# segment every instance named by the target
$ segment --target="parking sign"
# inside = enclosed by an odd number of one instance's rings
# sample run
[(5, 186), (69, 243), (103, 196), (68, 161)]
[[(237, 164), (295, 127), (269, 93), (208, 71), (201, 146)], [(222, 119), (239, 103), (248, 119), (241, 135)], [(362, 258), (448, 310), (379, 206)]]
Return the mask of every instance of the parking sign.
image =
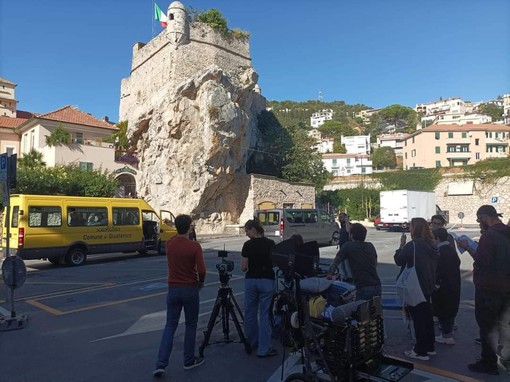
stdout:
[(5, 180), (7, 179), (7, 175), (8, 159), (7, 153), (2, 153), (4, 154), (0, 154), (0, 180)]

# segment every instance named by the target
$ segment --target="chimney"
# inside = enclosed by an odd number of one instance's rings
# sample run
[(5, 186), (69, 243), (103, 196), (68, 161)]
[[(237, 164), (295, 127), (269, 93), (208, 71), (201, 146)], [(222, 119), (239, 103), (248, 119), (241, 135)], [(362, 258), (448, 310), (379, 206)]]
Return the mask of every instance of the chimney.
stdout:
[(104, 121), (108, 123), (109, 123), (109, 119), (108, 116), (104, 116)]

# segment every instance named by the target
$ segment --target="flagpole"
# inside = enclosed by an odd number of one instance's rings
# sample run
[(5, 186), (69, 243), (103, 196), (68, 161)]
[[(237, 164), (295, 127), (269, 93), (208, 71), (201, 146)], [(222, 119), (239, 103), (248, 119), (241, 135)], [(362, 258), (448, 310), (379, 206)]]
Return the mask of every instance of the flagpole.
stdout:
[(151, 38), (155, 37), (154, 36), (154, 22), (155, 16), (154, 18), (155, 6), (155, 0), (152, 0), (152, 8), (151, 17), (152, 33)]

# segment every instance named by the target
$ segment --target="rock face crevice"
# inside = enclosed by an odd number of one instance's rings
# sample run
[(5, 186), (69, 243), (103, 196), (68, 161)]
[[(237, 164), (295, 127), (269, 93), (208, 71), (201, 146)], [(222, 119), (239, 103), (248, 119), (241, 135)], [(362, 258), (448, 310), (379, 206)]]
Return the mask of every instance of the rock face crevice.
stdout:
[[(222, 231), (225, 224), (237, 223), (245, 206), (250, 187), (246, 174), (246, 162), (257, 142), (257, 116), (265, 109), (266, 101), (261, 95), (257, 84), (258, 76), (251, 65), (248, 40), (226, 39), (206, 24), (198, 23), (186, 25), (188, 18), (183, 16), (184, 6), (178, 2), (173, 2), (168, 9), (175, 17), (170, 19), (168, 27), (146, 44), (138, 43), (134, 45), (130, 76), (122, 80), (119, 119), (128, 122), (127, 135), (136, 146), (140, 173), (137, 179), (137, 193), (155, 208), (171, 210), (174, 214), (189, 213), (197, 222), (197, 228), (204, 232)], [(180, 22), (171, 24), (174, 19)]]

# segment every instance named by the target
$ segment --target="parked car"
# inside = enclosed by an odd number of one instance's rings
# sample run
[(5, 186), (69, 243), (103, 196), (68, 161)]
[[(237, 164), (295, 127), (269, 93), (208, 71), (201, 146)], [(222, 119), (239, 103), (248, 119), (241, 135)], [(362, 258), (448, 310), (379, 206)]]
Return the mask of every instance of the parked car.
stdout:
[(373, 219), (374, 227), (377, 229), (375, 230), (388, 229), (390, 228), (390, 224), (384, 223), (381, 220), (381, 218), (379, 214)]

